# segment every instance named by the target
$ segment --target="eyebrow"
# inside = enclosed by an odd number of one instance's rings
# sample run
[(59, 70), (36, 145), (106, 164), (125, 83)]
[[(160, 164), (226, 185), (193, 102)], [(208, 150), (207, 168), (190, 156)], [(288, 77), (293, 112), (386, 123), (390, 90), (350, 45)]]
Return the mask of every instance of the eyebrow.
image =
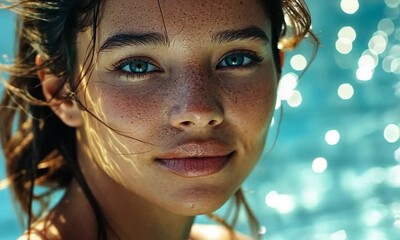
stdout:
[(139, 34), (135, 33), (119, 33), (109, 37), (106, 39), (100, 48), (99, 51), (100, 52), (120, 47), (129, 46), (152, 45), (161, 45), (165, 46), (169, 45), (169, 41), (167, 39), (164, 34), (154, 32), (154, 33)]
[[(107, 38), (101, 46), (98, 52), (101, 52), (127, 46), (144, 46), (148, 45), (153, 46), (158, 45), (165, 46), (169, 46), (170, 42), (168, 38), (162, 33), (153, 32), (144, 34), (138, 33), (118, 33)], [(249, 40), (258, 41), (265, 45), (269, 43), (269, 39), (267, 35), (261, 28), (257, 27), (251, 27), (242, 29), (234, 30), (228, 30), (220, 32), (211, 37), (211, 42), (221, 44), (230, 42), (237, 41)]]
[(246, 28), (237, 30), (229, 30), (217, 33), (216, 35), (212, 37), (212, 42), (220, 44), (227, 42), (230, 42), (244, 40), (251, 40), (260, 41), (265, 46), (268, 42), (269, 44), (269, 39), (267, 35), (261, 28), (257, 27), (248, 27), (250, 28)]

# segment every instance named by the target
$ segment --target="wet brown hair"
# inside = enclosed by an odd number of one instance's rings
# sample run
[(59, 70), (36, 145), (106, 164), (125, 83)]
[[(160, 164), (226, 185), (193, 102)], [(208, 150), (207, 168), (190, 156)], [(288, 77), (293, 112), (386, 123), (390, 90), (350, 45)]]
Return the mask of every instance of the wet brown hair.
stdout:
[[(76, 91), (83, 76), (91, 72), (96, 40), (96, 26), (100, 19), (101, 5), (101, 0), (70, 0), (66, 1), (56, 0), (22, 0), (13, 2), (6, 6), (0, 4), (0, 8), (7, 8), (13, 10), (17, 15), (15, 60), (12, 65), (0, 65), (0, 70), (9, 73), (9, 79), (5, 84), (5, 88), (0, 110), (0, 137), (6, 160), (7, 182), (24, 214), (28, 217), (28, 227), (48, 209), (51, 195), (58, 189), (66, 189), (74, 178), (81, 187), (92, 207), (97, 221), (99, 239), (106, 239), (105, 227), (107, 222), (80, 169), (76, 156), (75, 146), (76, 142), (75, 129), (67, 126), (53, 113), (43, 95), (40, 81), (36, 73), (41, 69), (47, 68), (60, 79), (60, 90), (64, 85), (68, 85), (72, 93)], [(318, 47), (318, 40), (310, 30), (311, 20), (306, 3), (302, 0), (263, 0), (262, 4), (271, 21), (272, 33), (273, 52), (277, 67), (277, 73), (281, 72), (279, 51), (295, 48), (308, 34)], [(215, 215), (209, 214), (211, 218), (232, 230), (238, 217), (240, 206), (244, 207), (248, 217), (251, 230), (254, 236), (258, 238), (259, 225), (253, 213), (246, 202), (243, 194), (240, 189), (235, 195), (234, 202), (234, 210), (229, 222)], [(76, 67), (76, 40), (78, 33), (89, 28), (92, 32), (92, 39), (83, 70), (78, 77), (74, 75)], [(46, 191), (39, 194), (35, 193), (34, 186), (46, 186)], [(34, 63), (37, 53), (41, 55), (43, 62), (39, 67)], [(32, 209), (32, 204), (35, 200), (41, 205), (36, 213)], [(70, 95), (65, 95), (65, 99), (76, 100), (85, 112), (84, 105)], [(291, 29), (285, 20), (290, 21)]]

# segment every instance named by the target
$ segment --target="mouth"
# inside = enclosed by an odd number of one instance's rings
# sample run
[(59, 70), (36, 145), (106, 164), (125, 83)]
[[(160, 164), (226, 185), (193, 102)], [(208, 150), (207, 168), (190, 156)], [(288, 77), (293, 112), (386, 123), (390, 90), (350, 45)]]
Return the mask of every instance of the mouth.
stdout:
[(168, 170), (177, 175), (188, 178), (198, 177), (211, 175), (221, 171), (228, 163), (231, 159), (235, 152), (230, 153), (225, 155), (219, 156), (192, 157), (172, 158), (165, 159), (159, 158), (155, 159), (157, 163)]

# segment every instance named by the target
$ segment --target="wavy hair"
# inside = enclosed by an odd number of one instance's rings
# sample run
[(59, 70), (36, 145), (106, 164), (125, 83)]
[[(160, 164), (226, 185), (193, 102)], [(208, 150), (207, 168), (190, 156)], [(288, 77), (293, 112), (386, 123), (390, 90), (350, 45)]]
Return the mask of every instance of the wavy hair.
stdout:
[[(99, 205), (86, 182), (77, 162), (75, 145), (76, 141), (75, 129), (67, 126), (53, 113), (43, 95), (40, 81), (36, 73), (40, 69), (49, 68), (61, 81), (59, 92), (64, 85), (68, 85), (72, 92), (76, 92), (83, 76), (91, 73), (96, 43), (96, 27), (101, 18), (101, 0), (15, 0), (7, 5), (0, 4), (0, 8), (13, 10), (17, 16), (15, 61), (10, 65), (0, 65), (0, 70), (8, 73), (10, 77), (4, 84), (4, 93), (0, 108), (0, 137), (6, 160), (7, 179), (2, 182), (10, 187), (23, 213), (27, 218), (28, 236), (31, 224), (49, 208), (50, 196), (58, 189), (66, 189), (74, 178), (79, 184), (93, 209), (97, 221), (98, 239), (106, 239), (105, 225), (108, 225)], [(271, 21), (273, 52), (277, 67), (276, 72), (281, 73), (279, 52), (295, 48), (307, 35), (313, 40), (317, 50), (318, 40), (310, 29), (311, 19), (306, 3), (302, 0), (263, 0), (262, 4)], [(232, 230), (237, 220), (240, 208), (243, 207), (248, 216), (250, 228), (253, 235), (258, 238), (259, 223), (246, 201), (240, 189), (234, 196), (234, 206), (228, 221), (211, 213), (211, 218)], [(88, 29), (92, 31), (92, 39), (82, 72), (78, 76), (74, 75), (76, 67), (76, 41), (78, 33)], [(34, 186), (45, 186), (46, 191), (39, 194), (34, 191)], [(43, 63), (37, 67), (34, 60), (38, 53), (43, 59)], [(31, 209), (34, 201), (39, 203), (39, 210), (35, 212)], [(87, 111), (77, 98), (72, 98), (81, 106), (83, 111)], [(65, 99), (71, 98), (71, 95), (65, 95)]]

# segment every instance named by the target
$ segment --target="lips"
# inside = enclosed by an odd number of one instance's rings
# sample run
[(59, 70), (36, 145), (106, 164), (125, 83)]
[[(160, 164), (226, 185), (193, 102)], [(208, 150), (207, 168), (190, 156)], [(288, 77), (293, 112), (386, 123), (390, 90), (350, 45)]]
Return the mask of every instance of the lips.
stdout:
[(221, 171), (225, 167), (232, 157), (233, 153), (226, 145), (213, 141), (208, 141), (208, 142), (184, 144), (177, 147), (156, 159), (156, 162), (168, 170), (177, 175), (184, 177), (197, 177), (211, 175)]

